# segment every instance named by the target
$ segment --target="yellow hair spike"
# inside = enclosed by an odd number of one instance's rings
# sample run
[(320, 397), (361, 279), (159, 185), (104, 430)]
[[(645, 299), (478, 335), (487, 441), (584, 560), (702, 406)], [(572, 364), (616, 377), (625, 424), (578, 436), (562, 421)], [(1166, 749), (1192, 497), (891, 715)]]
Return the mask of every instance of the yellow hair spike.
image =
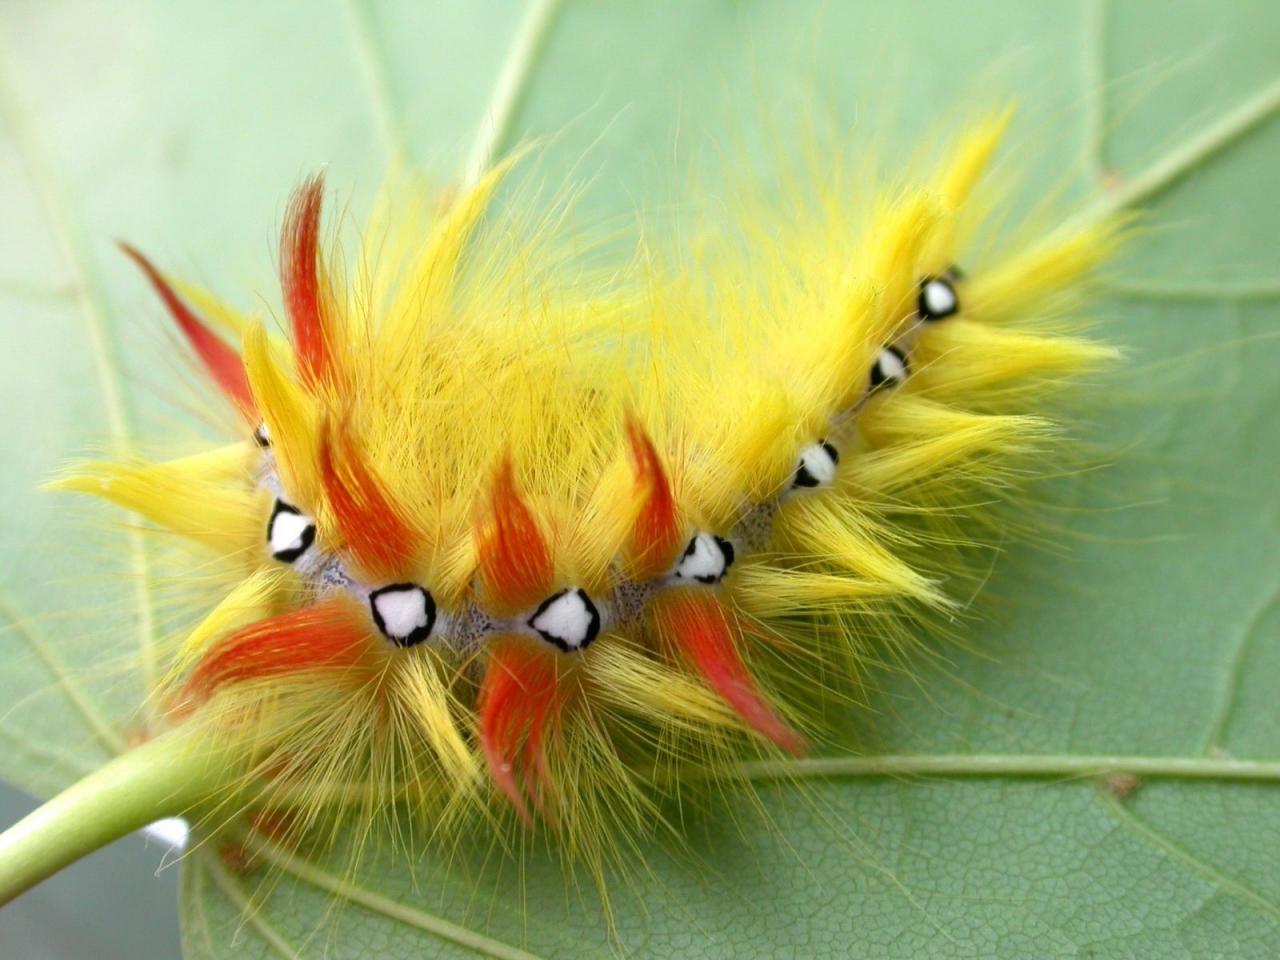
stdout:
[(868, 339), (877, 345), (891, 338), (902, 318), (911, 312), (916, 296), (922, 254), (938, 226), (943, 213), (934, 197), (929, 192), (919, 191), (907, 195), (885, 208), (873, 222), (867, 236), (868, 249), (864, 251), (867, 275), (877, 290), (877, 322), (868, 332)]
[(319, 480), (316, 465), (319, 426), (315, 406), (302, 387), (285, 376), (272, 354), (265, 328), (260, 325), (251, 326), (244, 340), (243, 349), (245, 369), (256, 400), (270, 429), (272, 449), (287, 487), (302, 504), (311, 506), (319, 500)]
[(1006, 322), (1025, 315), (1030, 310), (1044, 311), (1047, 305), (1055, 303), (1057, 295), (1072, 295), (1078, 292), (1078, 284), (1097, 267), (1112, 256), (1123, 241), (1127, 224), (1123, 219), (1106, 219), (1077, 229), (1065, 229), (996, 265), (988, 272), (969, 281), (968, 288), (975, 315), (990, 323)]
[(391, 700), (407, 713), (413, 727), (404, 735), (410, 740), (415, 734), (422, 737), (439, 767), (443, 782), (463, 794), (472, 794), (478, 791), (482, 782), (482, 768), (466, 739), (462, 723), (466, 713), (464, 705), (450, 688), (448, 666), (434, 651), (417, 649), (406, 662), (405, 669), (396, 671), (389, 680), (399, 688)]
[(958, 211), (969, 200), (977, 183), (989, 167), (992, 159), (1014, 116), (1014, 108), (1010, 106), (976, 123), (973, 128), (965, 133), (952, 149), (946, 161), (941, 165), (937, 190), (945, 209), (949, 212)]
[(85, 493), (100, 497), (150, 520), (157, 526), (197, 541), (218, 553), (236, 553), (257, 538), (259, 498), (252, 490), (229, 488), (226, 479), (242, 474), (251, 454), (243, 443), (176, 460), (159, 463), (85, 462), (70, 469), (65, 475), (48, 483), (46, 489)]
[[(444, 321), (451, 315), (452, 293), (459, 278), (462, 254), (498, 187), (520, 158), (514, 154), (487, 172), (480, 180), (437, 210), (438, 217), (420, 250), (414, 248), (418, 240), (414, 232), (403, 229), (413, 222), (403, 218), (401, 231), (391, 234), (390, 251), (383, 251), (388, 263), (403, 263), (403, 276), (395, 278), (394, 289), (399, 292), (388, 303), (379, 339), (384, 346), (382, 357), (386, 369), (403, 372), (406, 364), (420, 363), (424, 326)], [(390, 288), (390, 277), (382, 282)]]
[(933, 334), (921, 347), (915, 387), (923, 394), (935, 399), (987, 405), (1009, 402), (1010, 393), (1042, 396), (1053, 389), (1052, 382), (1060, 378), (1068, 382), (1085, 374), (1103, 369), (1117, 361), (1120, 355), (1115, 348), (1082, 337), (1048, 336), (958, 318)]
[(952, 607), (956, 602), (942, 592), (939, 585), (913, 568), (886, 546), (886, 542), (892, 543), (880, 524), (874, 523), (852, 497), (839, 500), (821, 501), (817, 498), (803, 498), (779, 516), (778, 532), (795, 555), (813, 558), (842, 572), (841, 579), (847, 579), (849, 573), (868, 583), (881, 585), (886, 594), (894, 595), (933, 607)]

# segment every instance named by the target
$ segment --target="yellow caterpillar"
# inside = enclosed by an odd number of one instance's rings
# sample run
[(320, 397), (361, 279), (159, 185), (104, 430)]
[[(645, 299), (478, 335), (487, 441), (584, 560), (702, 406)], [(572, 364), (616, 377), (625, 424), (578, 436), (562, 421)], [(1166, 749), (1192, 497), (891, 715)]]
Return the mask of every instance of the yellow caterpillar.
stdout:
[(447, 200), (395, 195), (380, 205), (354, 258), (324, 255), (321, 179), (304, 182), (288, 206), (279, 256), (287, 339), (162, 273), (128, 247), (243, 425), (226, 446), (178, 461), (82, 463), (52, 485), (106, 498), (189, 542), (192, 560), (226, 580), (222, 599), (174, 649), (152, 698), (153, 737), (178, 737), (211, 773), (199, 796), (171, 812), (203, 812), (211, 824), (243, 812), (270, 818), (294, 839), (331, 836), (343, 822), (394, 832), (391, 811), (408, 811), (426, 835), (449, 839), (493, 823), (545, 830), (597, 875), (661, 818), (659, 800), (690, 785), (733, 777), (737, 761), (758, 754), (801, 753), (822, 740), (822, 702), (857, 696), (867, 664), (906, 655), (923, 621), (956, 607), (971, 543), (984, 541), (991, 505), (1012, 496), (1059, 437), (1051, 400), (1061, 387), (1115, 359), (1115, 350), (1083, 337), (1076, 296), (1083, 278), (1116, 247), (1123, 224), (1113, 218), (1057, 232), (1008, 256), (970, 262), (967, 253), (989, 209), (977, 189), (1008, 119), (1004, 113), (975, 124), (926, 177), (876, 182), (870, 209), (837, 171), (803, 203), (746, 202), (742, 222), (704, 231), (691, 249), (641, 249), (624, 270), (592, 272), (575, 266), (571, 245), (492, 201), (518, 157)]

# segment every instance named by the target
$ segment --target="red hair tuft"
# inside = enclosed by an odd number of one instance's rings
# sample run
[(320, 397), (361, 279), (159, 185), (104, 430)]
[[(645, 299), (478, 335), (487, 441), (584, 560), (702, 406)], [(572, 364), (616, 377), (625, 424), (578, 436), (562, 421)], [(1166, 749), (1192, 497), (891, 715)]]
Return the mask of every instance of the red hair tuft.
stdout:
[(758, 689), (739, 652), (737, 637), (740, 631), (731, 612), (708, 590), (691, 588), (670, 591), (656, 599), (657, 622), (663, 639), (670, 644), (690, 663), (753, 730), (790, 753), (801, 754), (807, 749), (804, 739), (784, 722)]
[(678, 510), (671, 484), (652, 440), (635, 419), (629, 416), (626, 422), (626, 431), (635, 470), (636, 482), (644, 501), (633, 525), (631, 544), (632, 558), (637, 579), (651, 579), (667, 572), (676, 561), (682, 540)]
[(479, 554), (479, 569), (486, 589), (493, 600), (512, 611), (528, 608), (545, 598), (551, 589), (554, 573), (551, 550), (531, 510), (522, 498), (516, 484), (512, 462), (507, 457), (499, 469), (493, 486), (489, 522), (482, 530)]
[(323, 175), (317, 174), (296, 189), (289, 204), (282, 231), (280, 261), (284, 303), (292, 328), (294, 346), (303, 382), (313, 387), (318, 383), (332, 381), (334, 370), (330, 325), (323, 300), (319, 240), (319, 231), (323, 192)]
[(128, 243), (121, 241), (119, 245), (122, 251), (139, 266), (196, 353), (206, 371), (225, 395), (235, 403), (247, 418), (256, 423), (259, 417), (241, 357), (237, 351), (211, 331), (182, 299), (146, 256)]
[(330, 599), (302, 609), (256, 622), (221, 639), (209, 650), (190, 676), (184, 691), (186, 700), (205, 701), (224, 685), (312, 670), (353, 668), (361, 664), (369, 648), (367, 626), (357, 607), (348, 599)]
[(542, 798), (549, 784), (545, 761), (546, 740), (556, 740), (569, 688), (559, 676), (558, 656), (553, 651), (536, 648), (521, 637), (501, 637), (492, 641), (478, 702), (479, 737), (487, 765), (494, 780), (527, 824), (533, 822), (524, 797), (529, 796), (540, 813), (547, 814)]
[(370, 574), (384, 578), (400, 575), (412, 561), (420, 545), (419, 535), (405, 519), (402, 510), (392, 500), (345, 427), (333, 428), (330, 424), (322, 433), (319, 454), (320, 474), (327, 501), (347, 546), (356, 559)]

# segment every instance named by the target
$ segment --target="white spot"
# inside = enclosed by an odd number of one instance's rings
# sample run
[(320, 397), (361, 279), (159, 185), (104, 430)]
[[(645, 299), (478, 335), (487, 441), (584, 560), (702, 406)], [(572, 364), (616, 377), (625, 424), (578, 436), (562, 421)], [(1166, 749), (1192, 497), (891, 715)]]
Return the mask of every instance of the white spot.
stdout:
[(829, 486), (835, 478), (838, 457), (833, 446), (825, 442), (819, 442), (805, 448), (800, 452), (794, 485), (800, 487), (810, 487)]
[(275, 558), (284, 562), (291, 563), (298, 559), (310, 546), (314, 540), (315, 526), (313, 521), (302, 514), (295, 508), (278, 499), (269, 522), (268, 533), (268, 543), (272, 554)]
[(942, 318), (955, 313), (958, 307), (958, 300), (954, 288), (948, 280), (941, 278), (929, 278), (923, 285), (920, 296), (920, 303), (921, 311), (926, 319)]
[(733, 560), (733, 548), (730, 543), (709, 533), (702, 532), (694, 536), (674, 571), (674, 577), (693, 580), (707, 584), (713, 584), (722, 579)]
[(160, 819), (148, 825), (141, 831), (148, 840), (154, 840), (173, 852), (182, 852), (186, 847), (189, 839), (190, 831), (189, 825), (185, 819), (177, 817)]
[(253, 438), (256, 444), (261, 447), (266, 448), (271, 446), (271, 436), (265, 420), (259, 422), (253, 433)]
[(374, 591), (369, 598), (373, 615), (379, 628), (388, 638), (400, 645), (411, 645), (427, 638), (435, 621), (435, 605), (429, 594), (422, 587), (412, 584), (397, 584)]
[(600, 620), (598, 611), (582, 589), (570, 589), (551, 597), (541, 605), (528, 622), (530, 626), (549, 642), (566, 651), (577, 650), (589, 644), (599, 631)]
[(879, 352), (873, 365), (870, 381), (872, 388), (884, 384), (894, 385), (902, 382), (906, 379), (908, 372), (907, 365), (902, 355), (896, 349), (887, 347)]

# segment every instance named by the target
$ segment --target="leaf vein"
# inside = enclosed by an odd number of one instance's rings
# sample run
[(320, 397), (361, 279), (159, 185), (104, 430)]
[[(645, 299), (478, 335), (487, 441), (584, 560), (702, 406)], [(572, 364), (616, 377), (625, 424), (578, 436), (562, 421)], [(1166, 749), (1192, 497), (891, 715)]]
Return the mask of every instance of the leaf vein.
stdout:
[(1280, 585), (1276, 585), (1241, 625), (1229, 652), (1225, 675), (1221, 686), (1220, 701), (1211, 722), (1204, 750), (1207, 755), (1221, 746), (1234, 712), (1239, 692), (1242, 672), (1252, 640), (1256, 634), (1258, 625), (1266, 614), (1280, 606)]
[[(0, 109), (11, 128), (20, 158), (27, 170), (71, 276), (71, 286), (86, 325), (91, 355), (101, 394), (109, 435), (119, 454), (128, 450), (132, 436), (123, 396), (121, 367), (112, 342), (107, 301), (79, 238), (67, 192), (41, 142), (29, 110), (22, 104), (5, 37), (0, 33)], [(126, 534), (139, 624), (139, 640), (144, 677), (148, 692), (153, 689), (157, 673), (155, 649), (155, 627), (150, 585), (150, 567), (141, 529), (131, 526)]]
[(1101, 755), (965, 754), (905, 754), (873, 756), (833, 756), (786, 760), (765, 760), (739, 764), (738, 773), (750, 780), (785, 780), (817, 778), (882, 778), (915, 776), (942, 778), (991, 778), (1012, 777), (1050, 779), (1069, 779), (1128, 773), (1151, 779), (1256, 782), (1280, 782), (1280, 761), (1246, 760), (1206, 757), (1176, 757)]
[(252, 840), (252, 847), (268, 862), (304, 882), (371, 911), (416, 928), (479, 954), (499, 960), (543, 960), (536, 955), (484, 935), (435, 915), (406, 905), (334, 875), (263, 840)]
[(495, 85), (493, 93), (481, 119), (479, 132), (464, 169), (463, 186), (468, 187), (478, 182), (505, 144), (515, 117), (520, 107), (534, 67), (542, 51), (545, 39), (559, 7), (559, 0), (532, 0), (524, 19), (520, 24)]
[(122, 753), (126, 746), (125, 740), (103, 717), (94, 706), (82, 688), (73, 680), (48, 640), (29, 627), (23, 619), (17, 616), (12, 604), (0, 595), (0, 614), (10, 621), (11, 628), (25, 639), (53, 676), (58, 686), (98, 740), (112, 753)]
[(1159, 848), (1171, 857), (1215, 884), (1224, 892), (1251, 905), (1276, 920), (1280, 922), (1280, 907), (1268, 900), (1256, 891), (1229, 877), (1159, 832), (1131, 812), (1115, 797), (1102, 791), (1103, 801), (1115, 819), (1128, 830)]
[(347, 0), (345, 5), (351, 22), (355, 45), (365, 79), (374, 116), (394, 162), (407, 160), (409, 155), (407, 133), (392, 93), (387, 58), (377, 38), (368, 4), (363, 0)]
[(1158, 196), (1225, 149), (1280, 112), (1280, 79), (1277, 79), (1213, 123), (1207, 125), (1195, 135), (1176, 145), (1135, 175), (1125, 178), (1117, 186), (1084, 212), (1077, 222), (1101, 219)]
[(241, 883), (217, 860), (216, 855), (205, 854), (200, 857), (201, 866), (209, 875), (219, 889), (241, 912), (247, 922), (275, 952), (289, 960), (300, 960), (301, 955), (275, 927), (265, 920), (251, 902)]

